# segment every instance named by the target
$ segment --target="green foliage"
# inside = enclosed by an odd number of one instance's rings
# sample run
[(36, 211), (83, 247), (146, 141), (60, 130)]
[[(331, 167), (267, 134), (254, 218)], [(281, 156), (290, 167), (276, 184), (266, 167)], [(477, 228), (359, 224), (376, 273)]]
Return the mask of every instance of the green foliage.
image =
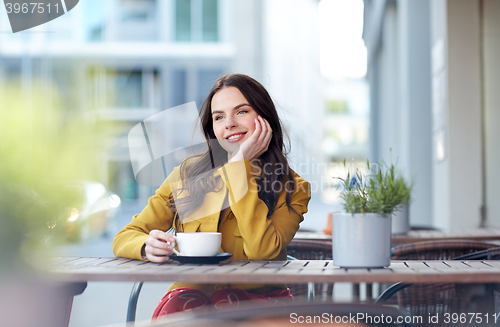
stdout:
[[(394, 165), (387, 166), (382, 160), (379, 165), (372, 165), (367, 159), (367, 169), (369, 173), (366, 177), (357, 170), (353, 176), (348, 170), (346, 179), (338, 178), (341, 182), (343, 188), (340, 197), (344, 200), (342, 204), (346, 212), (353, 213), (376, 213), (382, 215), (389, 215), (393, 213), (398, 205), (409, 202), (413, 183), (409, 185), (400, 174), (396, 173)], [(344, 167), (346, 167), (346, 162), (344, 158)]]
[(52, 232), (50, 226), (56, 218), (68, 212), (68, 208), (75, 207), (81, 199), (79, 195), (72, 192), (66, 187), (67, 183), (76, 180), (99, 180), (103, 145), (102, 130), (94, 123), (89, 115), (67, 108), (62, 109), (56, 89), (46, 84), (33, 83), (29, 97), (19, 89), (11, 86), (0, 85), (0, 157), (0, 231), (0, 260), (5, 263), (0, 269), (9, 267), (9, 262), (17, 261), (20, 256), (21, 249), (29, 253), (42, 248), (46, 234)]
[(346, 113), (348, 110), (346, 101), (336, 100), (331, 100), (326, 103), (326, 108), (329, 113)]

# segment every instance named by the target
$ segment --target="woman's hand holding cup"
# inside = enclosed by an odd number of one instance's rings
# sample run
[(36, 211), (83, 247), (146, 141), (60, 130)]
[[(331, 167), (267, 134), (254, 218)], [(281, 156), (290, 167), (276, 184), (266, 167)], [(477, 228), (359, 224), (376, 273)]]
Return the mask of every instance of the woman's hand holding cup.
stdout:
[(142, 255), (152, 262), (162, 263), (167, 261), (171, 258), (168, 257), (173, 254), (173, 248), (170, 243), (176, 242), (173, 235), (165, 233), (164, 231), (158, 230), (152, 230), (149, 234), (142, 249)]

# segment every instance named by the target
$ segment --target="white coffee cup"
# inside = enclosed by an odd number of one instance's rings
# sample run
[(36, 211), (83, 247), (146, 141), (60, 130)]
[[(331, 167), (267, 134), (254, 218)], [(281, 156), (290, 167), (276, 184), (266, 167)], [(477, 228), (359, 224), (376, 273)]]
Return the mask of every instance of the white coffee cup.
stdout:
[(186, 256), (213, 256), (218, 255), (221, 244), (221, 233), (215, 232), (196, 232), (194, 233), (178, 233), (175, 237), (178, 249), (181, 255)]

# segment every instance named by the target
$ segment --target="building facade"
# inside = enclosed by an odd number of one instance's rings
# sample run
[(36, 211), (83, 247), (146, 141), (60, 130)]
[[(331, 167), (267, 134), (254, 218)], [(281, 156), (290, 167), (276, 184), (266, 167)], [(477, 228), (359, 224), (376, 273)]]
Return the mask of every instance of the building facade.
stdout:
[(371, 146), (373, 159), (389, 159), (389, 149), (392, 149), (392, 158), (399, 158), (399, 166), (416, 182), (410, 212), (411, 225), (428, 225), (443, 229), (459, 229), (500, 225), (500, 206), (496, 200), (494, 187), (500, 180), (500, 175), (495, 167), (499, 154), (500, 136), (498, 130), (500, 109), (498, 92), (494, 92), (500, 85), (500, 67), (495, 59), (500, 53), (500, 5), (498, 1), (436, 0), (365, 0), (365, 16), (364, 37), (368, 52), (368, 77), (371, 93)]
[[(315, 112), (321, 111), (321, 80), (319, 74), (319, 46), (317, 40), (304, 33), (304, 28), (312, 32), (315, 27), (317, 4), (316, 0), (296, 0), (292, 2), (252, 0), (233, 1), (229, 0), (111, 0), (107, 1), (83, 0), (72, 10), (59, 18), (25, 32), (0, 34), (0, 81), (20, 86), (28, 98), (34, 81), (53, 84), (65, 109), (86, 111), (102, 122), (110, 122), (107, 141), (111, 148), (103, 162), (102, 181), (125, 200), (146, 200), (156, 187), (137, 184), (130, 161), (128, 132), (135, 126), (153, 115), (173, 107), (194, 101), (198, 108), (217, 77), (224, 73), (237, 72), (248, 74), (261, 82), (274, 98), (289, 130), (296, 160), (312, 155), (319, 155), (318, 147), (305, 133), (320, 118)], [(168, 132), (165, 141), (175, 147), (188, 141), (176, 138), (176, 131), (194, 128), (191, 121), (165, 121), (161, 128)], [(10, 30), (6, 12), (0, 12), (0, 26), (2, 30)]]

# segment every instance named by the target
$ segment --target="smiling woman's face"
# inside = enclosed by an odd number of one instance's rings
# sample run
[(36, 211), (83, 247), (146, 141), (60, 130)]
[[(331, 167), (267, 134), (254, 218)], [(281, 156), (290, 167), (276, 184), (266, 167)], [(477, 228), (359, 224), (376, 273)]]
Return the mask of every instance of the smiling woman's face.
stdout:
[(230, 86), (223, 88), (213, 95), (211, 104), (213, 127), (214, 133), (222, 147), (228, 152), (232, 152), (247, 139), (252, 135), (255, 130), (255, 120), (259, 114), (253, 109), (238, 88)]

